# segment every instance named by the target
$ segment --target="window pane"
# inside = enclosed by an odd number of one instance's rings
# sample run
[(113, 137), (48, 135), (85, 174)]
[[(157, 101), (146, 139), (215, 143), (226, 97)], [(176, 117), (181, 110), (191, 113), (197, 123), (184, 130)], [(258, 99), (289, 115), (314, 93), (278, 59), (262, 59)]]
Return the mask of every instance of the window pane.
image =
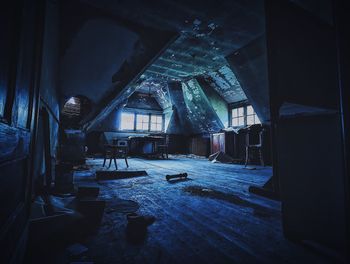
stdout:
[(139, 114), (137, 114), (136, 121), (136, 129), (139, 130), (148, 130), (149, 124), (149, 115)]
[(238, 110), (236, 109), (232, 109), (232, 118), (238, 117)]
[(122, 113), (121, 116), (121, 124), (120, 128), (123, 130), (134, 130), (134, 113)]
[(148, 122), (149, 120), (149, 115), (137, 115), (137, 118), (138, 122)]
[(236, 118), (232, 119), (232, 126), (238, 126), (238, 120), (239, 119)]
[(255, 124), (254, 119), (254, 115), (248, 115), (247, 118), (247, 125), (250, 125)]
[(238, 125), (240, 126), (244, 125), (244, 117), (239, 117), (238, 120)]
[(247, 107), (247, 115), (253, 115), (254, 114), (254, 110), (252, 106), (250, 105), (248, 106)]
[(239, 109), (238, 107), (238, 116), (244, 116), (244, 107), (240, 107)]
[(151, 130), (154, 131), (162, 131), (162, 119), (163, 119), (162, 115), (151, 115)]
[(254, 115), (255, 117), (255, 124), (261, 124), (260, 120), (256, 114)]
[(156, 130), (156, 123), (151, 123), (151, 130), (154, 131)]

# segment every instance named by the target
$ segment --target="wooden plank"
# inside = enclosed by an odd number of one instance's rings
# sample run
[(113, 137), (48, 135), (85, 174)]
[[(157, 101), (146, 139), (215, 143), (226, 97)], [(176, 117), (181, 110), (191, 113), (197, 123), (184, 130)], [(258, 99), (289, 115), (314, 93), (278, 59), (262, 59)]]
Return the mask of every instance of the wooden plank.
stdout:
[[(125, 229), (126, 221), (124, 214), (106, 213), (98, 235), (86, 241), (90, 251), (96, 262), (123, 262), (174, 263), (313, 263), (332, 263), (299, 245), (291, 243), (283, 237), (280, 209), (280, 203), (253, 195), (248, 192), (248, 187), (253, 184), (260, 185), (272, 175), (271, 167), (259, 167), (254, 171), (242, 169), (243, 165), (223, 164), (213, 164), (204, 159), (191, 159), (172, 155), (169, 160), (146, 160), (133, 158), (129, 159), (130, 168), (134, 170), (146, 170), (149, 176), (129, 179), (99, 182), (100, 188), (100, 197), (107, 200), (107, 211), (119, 198), (137, 201), (140, 205), (139, 213), (152, 215), (156, 217), (156, 222), (148, 228), (147, 242), (135, 251), (133, 245), (126, 244), (121, 237)], [(209, 190), (216, 190), (239, 198), (258, 207), (266, 208), (267, 215), (260, 215), (251, 207), (208, 197), (199, 197), (183, 191), (183, 187), (200, 186)], [(174, 184), (168, 183), (165, 179), (165, 175), (188, 171), (190, 180), (179, 182)], [(86, 184), (89, 175), (94, 182), (93, 171), (75, 173), (76, 184)], [(86, 162), (93, 170), (101, 167), (103, 159), (91, 159)]]

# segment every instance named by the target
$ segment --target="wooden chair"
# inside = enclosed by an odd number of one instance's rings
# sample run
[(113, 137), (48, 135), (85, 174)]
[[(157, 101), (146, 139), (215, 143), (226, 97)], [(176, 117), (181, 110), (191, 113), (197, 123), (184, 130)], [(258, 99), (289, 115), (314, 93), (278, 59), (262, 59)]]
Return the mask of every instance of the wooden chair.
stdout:
[[(251, 152), (253, 151), (257, 151), (259, 155), (260, 163), (263, 166), (265, 166), (264, 160), (262, 147), (263, 145), (263, 135), (265, 131), (265, 130), (262, 126), (256, 127), (257, 126), (252, 126), (247, 129), (246, 138), (246, 144), (245, 163), (245, 167), (247, 166), (249, 161), (250, 161)], [(255, 142), (251, 139), (255, 138)]]
[(162, 156), (163, 159), (164, 157), (165, 156), (168, 160), (168, 151), (169, 139), (169, 135), (165, 135), (163, 142), (159, 144), (157, 144), (157, 153), (161, 154)]
[(111, 165), (113, 159), (114, 163), (116, 170), (118, 170), (118, 168), (116, 158), (123, 158), (125, 161), (127, 168), (129, 167), (127, 158), (128, 154), (128, 141), (126, 140), (113, 140), (113, 144), (111, 145), (109, 144), (105, 145), (105, 150), (103, 166), (104, 168), (107, 159), (109, 158), (110, 159), (108, 169)]

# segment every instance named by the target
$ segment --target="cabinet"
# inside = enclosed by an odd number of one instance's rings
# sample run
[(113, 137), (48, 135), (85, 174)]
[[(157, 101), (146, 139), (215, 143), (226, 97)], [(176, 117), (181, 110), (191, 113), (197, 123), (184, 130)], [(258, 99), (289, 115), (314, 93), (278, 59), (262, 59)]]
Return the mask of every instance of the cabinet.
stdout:
[(211, 154), (213, 154), (220, 151), (225, 153), (225, 154), (229, 155), (234, 158), (238, 158), (238, 151), (237, 147), (239, 146), (238, 141), (239, 139), (238, 134), (232, 131), (228, 131), (230, 132), (223, 132), (215, 133), (211, 134), (210, 141), (211, 139)]

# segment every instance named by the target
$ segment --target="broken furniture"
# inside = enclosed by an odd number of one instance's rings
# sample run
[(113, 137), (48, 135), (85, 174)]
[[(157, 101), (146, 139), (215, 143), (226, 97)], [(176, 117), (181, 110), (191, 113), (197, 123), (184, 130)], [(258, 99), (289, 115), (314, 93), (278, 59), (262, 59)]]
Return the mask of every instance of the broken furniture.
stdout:
[(135, 171), (127, 170), (129, 171), (111, 171), (103, 170), (100, 170), (96, 171), (96, 180), (112, 180), (130, 178), (144, 176), (148, 176), (147, 172), (143, 170)]
[(211, 161), (213, 163), (233, 163), (234, 161), (232, 157), (220, 151), (209, 156), (209, 161)]
[(104, 157), (103, 166), (104, 168), (107, 159), (110, 159), (108, 169), (111, 165), (113, 159), (115, 165), (116, 171), (118, 168), (116, 159), (121, 158), (123, 158), (125, 161), (127, 167), (129, 167), (127, 159), (128, 153), (128, 141), (126, 140), (118, 140), (117, 139), (116, 144), (106, 144), (105, 147)]
[(186, 173), (179, 173), (181, 174), (167, 175), (166, 176), (166, 180), (168, 181), (172, 179), (178, 179), (176, 178), (180, 179), (184, 179), (187, 178), (188, 174)]
[(260, 164), (263, 166), (265, 166), (262, 148), (263, 142), (263, 134), (265, 130), (261, 125), (253, 125), (249, 127), (248, 127), (246, 135), (246, 149), (245, 164), (245, 168), (248, 164), (248, 163), (251, 159), (252, 152), (255, 151), (257, 152), (259, 156)]

